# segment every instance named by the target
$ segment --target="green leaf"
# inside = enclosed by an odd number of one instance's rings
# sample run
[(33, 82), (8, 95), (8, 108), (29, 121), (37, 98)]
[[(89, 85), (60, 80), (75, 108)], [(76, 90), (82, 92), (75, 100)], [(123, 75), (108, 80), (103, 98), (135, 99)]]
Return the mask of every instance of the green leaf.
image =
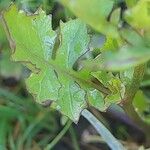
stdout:
[[(27, 80), (26, 83), (27, 83), (27, 87), (30, 93), (34, 95), (36, 100), (40, 103), (49, 99), (52, 100), (57, 100), (58, 96), (58, 89), (60, 85), (55, 74), (54, 70), (53, 70), (47, 66), (45, 62), (47, 62), (51, 59), (52, 51), (55, 41), (56, 35), (54, 31), (52, 31), (51, 26), (51, 21), (49, 17), (45, 15), (45, 13), (41, 11), (40, 10), (39, 15), (34, 15), (29, 17), (24, 13), (20, 11), (19, 14), (17, 9), (14, 5), (10, 10), (6, 12), (4, 16), (7, 22), (8, 27), (10, 31), (12, 37), (15, 42), (16, 46), (15, 52), (12, 56), (13, 60), (17, 61), (21, 61), (30, 68), (33, 72)], [(56, 91), (56, 93), (53, 92)]]
[(103, 85), (107, 87), (108, 85), (108, 81), (110, 81), (113, 76), (111, 73), (107, 73), (106, 71), (98, 71), (96, 72), (91, 72), (91, 75), (100, 81)]
[[(114, 79), (106, 81), (111, 84), (109, 86), (103, 87), (91, 81), (90, 74), (89, 70), (82, 69), (77, 71), (73, 70), (73, 67), (76, 62), (88, 49), (89, 41), (89, 37), (87, 33), (87, 29), (85, 24), (79, 19), (73, 20), (66, 23), (61, 23), (60, 26), (59, 34), (56, 34), (51, 28), (51, 19), (47, 16), (41, 11), (39, 11), (39, 14), (30, 16), (22, 12), (18, 12), (14, 6), (4, 14), (4, 18), (8, 26), (11, 37), (16, 44), (16, 48), (12, 56), (13, 60), (20, 61), (29, 68), (32, 72), (26, 82), (28, 90), (35, 98), (38, 103), (43, 103), (48, 100), (54, 101), (53, 102), (52, 106), (63, 114), (67, 116), (75, 122), (77, 122), (79, 118), (81, 112), (87, 105), (86, 99), (89, 104), (93, 106), (102, 111), (104, 111), (110, 104), (114, 103), (120, 99), (120, 93), (118, 94), (118, 90), (122, 89), (117, 89), (118, 79)], [(109, 99), (105, 102), (103, 94), (99, 91), (108, 92), (109, 89), (113, 94), (105, 98)], [(58, 48), (56, 50), (56, 36), (59, 41), (60, 45), (57, 45)], [(117, 91), (111, 90), (110, 86)], [(105, 85), (104, 81), (101, 83)]]
[(0, 11), (2, 11), (7, 8), (8, 8), (11, 3), (11, 0), (7, 0), (3, 1), (0, 1)]
[(101, 111), (105, 111), (107, 108), (105, 104), (104, 97), (102, 94), (102, 93), (95, 89), (94, 90), (90, 89), (92, 90), (88, 90), (87, 95), (87, 97), (89, 105), (90, 105), (96, 108)]
[(113, 51), (117, 51), (115, 50), (119, 48), (119, 45), (120, 41), (116, 39), (110, 38), (112, 37), (107, 36), (106, 39), (106, 40), (102, 48), (101, 47), (101, 52), (106, 51), (111, 51), (109, 50)]
[[(111, 92), (107, 87), (106, 85), (110, 78), (106, 78), (108, 77), (104, 75), (108, 74), (104, 72), (103, 71), (101, 75), (101, 72), (92, 72), (89, 70), (85, 68), (85, 69), (80, 70), (80, 72), (79, 72), (81, 79), (82, 77), (94, 84), (95, 82), (96, 84), (94, 85), (98, 85), (94, 87), (95, 86), (86, 86), (81, 84), (84, 88), (86, 92), (86, 96), (87, 102), (89, 106), (92, 106), (101, 111), (106, 111), (107, 108), (110, 104), (107, 105), (106, 101), (105, 100), (106, 95), (111, 94)], [(100, 82), (103, 81), (105, 82)]]
[(120, 19), (121, 15), (121, 10), (122, 9), (118, 8), (116, 9), (112, 12), (110, 20), (112, 24), (113, 24), (117, 26), (118, 25), (121, 18)]
[[(62, 22), (60, 27), (61, 33), (61, 45), (58, 50), (56, 54), (56, 58), (55, 62), (62, 67), (67, 69), (72, 68), (77, 59), (84, 53), (87, 51), (87, 47), (89, 42), (89, 38), (87, 34), (87, 32), (86, 25), (81, 22), (83, 21), (77, 20), (73, 20), (75, 21), (70, 21), (64, 24)], [(80, 86), (71, 79), (67, 78), (60, 72), (58, 72), (58, 79), (61, 84), (61, 88), (59, 90), (59, 98), (57, 102), (56, 102), (58, 106), (57, 106), (60, 110), (62, 112), (71, 118), (75, 119), (73, 120), (78, 120), (79, 114), (86, 105), (85, 96), (85, 91), (80, 88)]]
[(140, 64), (147, 62), (150, 58), (150, 53), (149, 48), (140, 46), (133, 47), (131, 46), (125, 46), (121, 48), (119, 52), (108, 52), (103, 54), (101, 60), (103, 62), (99, 62), (99, 67), (102, 69), (113, 71), (118, 71), (127, 69), (133, 67), (138, 66)]
[(143, 29), (149, 30), (150, 22), (150, 1), (148, 0), (139, 0), (135, 6), (130, 9), (127, 10), (125, 14), (125, 18), (129, 24), (138, 29), (142, 28)]
[(61, 31), (60, 46), (56, 53), (56, 59), (52, 61), (53, 49), (55, 42), (56, 34), (51, 28), (51, 22), (50, 18), (40, 11), (38, 15), (28, 16), (21, 12), (18, 13), (17, 9), (13, 6), (9, 11), (5, 13), (4, 17), (6, 21), (12, 37), (16, 44), (15, 52), (12, 56), (15, 61), (20, 61), (24, 63), (28, 67), (31, 69), (32, 73), (26, 82), (29, 92), (33, 94), (37, 102), (42, 103), (47, 100), (51, 100), (55, 101), (56, 109), (60, 111), (65, 115), (72, 119), (74, 121), (78, 121), (81, 110), (86, 107), (85, 95), (85, 91), (80, 88), (79, 84), (75, 82), (72, 78), (70, 78), (73, 65), (78, 58), (86, 51), (89, 42), (89, 38), (87, 32), (86, 25), (79, 20), (74, 20), (70, 21), (65, 24), (61, 23)]
[(93, 72), (91, 73), (92, 75), (93, 76), (101, 82), (99, 83), (102, 83), (106, 88), (110, 90), (110, 94), (104, 97), (103, 96), (104, 103), (103, 110), (105, 107), (105, 109), (111, 105), (112, 104), (118, 103), (121, 102), (122, 98), (123, 99), (125, 92), (125, 84), (124, 86), (125, 82), (124, 84), (119, 77), (115, 76), (111, 73), (108, 73), (104, 71), (96, 71), (98, 72)]
[(6, 78), (13, 77), (18, 78), (16, 79), (20, 79), (22, 74), (22, 69), (23, 69), (21, 64), (19, 63), (15, 63), (17, 62), (10, 61), (10, 55), (11, 55), (9, 50), (5, 49), (3, 49), (1, 56), (2, 58), (0, 60), (0, 75)]
[(142, 120), (150, 124), (150, 102), (143, 93), (143, 92), (139, 90), (136, 94), (133, 101), (133, 105), (135, 109), (136, 112), (138, 113)]
[(135, 31), (134, 30), (129, 28), (130, 29), (122, 29), (120, 32), (121, 36), (129, 45), (136, 46), (145, 46), (146, 42), (145, 44), (143, 37)]
[(144, 40), (138, 33), (131, 29), (122, 29), (120, 32), (120, 34), (122, 38), (122, 40), (117, 40), (107, 37), (107, 40), (102, 48), (102, 52), (104, 52), (98, 56), (97, 57), (96, 59), (89, 62), (89, 66), (92, 68), (93, 65), (96, 71), (102, 69), (112, 71), (117, 71), (124, 70), (129, 68), (134, 67), (142, 63), (143, 63), (147, 62), (150, 58), (150, 52), (146, 42)]
[(129, 8), (135, 6), (135, 4), (139, 1), (137, 0), (125, 0), (126, 3)]
[(83, 63), (85, 67), (94, 71), (102, 70), (115, 71), (119, 71), (128, 69), (139, 65), (140, 64), (144, 63), (150, 60), (150, 52), (148, 47), (141, 46), (137, 46), (125, 45), (117, 52), (118, 51), (114, 52), (110, 51), (104, 52), (98, 56), (97, 57), (96, 59), (89, 61), (87, 61), (83, 62)]
[(105, 34), (109, 35), (112, 37), (118, 37), (117, 27), (116, 26), (112, 24), (107, 21), (107, 18), (112, 10), (114, 2), (112, 1), (114, 0), (91, 0), (77, 0), (73, 1), (69, 0), (60, 0), (64, 6), (68, 7), (76, 16), (80, 18), (88, 24), (93, 28), (98, 31)]

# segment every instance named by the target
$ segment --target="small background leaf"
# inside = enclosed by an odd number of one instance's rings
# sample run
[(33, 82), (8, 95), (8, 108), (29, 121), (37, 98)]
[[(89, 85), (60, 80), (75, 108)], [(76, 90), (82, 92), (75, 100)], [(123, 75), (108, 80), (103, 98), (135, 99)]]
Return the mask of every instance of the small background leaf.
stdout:
[(150, 124), (150, 100), (147, 99), (145, 95), (144, 95), (142, 91), (139, 90), (136, 94), (134, 100), (133, 101), (133, 105), (135, 109), (141, 118), (141, 119)]
[(69, 8), (76, 16), (80, 18), (96, 30), (105, 34), (110, 35), (113, 37), (118, 37), (117, 29), (114, 25), (107, 22), (107, 18), (109, 15), (113, 7), (114, 2), (111, 0), (92, 0), (78, 0), (74, 1), (66, 0), (61, 0), (60, 2), (65, 6)]

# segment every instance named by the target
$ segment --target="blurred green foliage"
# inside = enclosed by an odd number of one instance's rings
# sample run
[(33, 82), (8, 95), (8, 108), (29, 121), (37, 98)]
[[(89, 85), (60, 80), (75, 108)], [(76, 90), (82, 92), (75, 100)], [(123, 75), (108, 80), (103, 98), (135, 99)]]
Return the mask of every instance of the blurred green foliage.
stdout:
[[(99, 110), (104, 111), (107, 107), (113, 103), (120, 103), (124, 96), (125, 92), (133, 78), (134, 67), (142, 63), (148, 62), (144, 77), (141, 83), (141, 90), (144, 92), (138, 91), (134, 99), (133, 104), (136, 111), (143, 121), (149, 124), (150, 122), (150, 94), (149, 90), (150, 86), (150, 65), (149, 61), (150, 57), (149, 44), (149, 23), (149, 0), (109, 0), (105, 1), (97, 0), (90, 1), (82, 0), (78, 0), (72, 5), (72, 1), (64, 0), (60, 1), (65, 7), (65, 8), (54, 0), (0, 0), (0, 11), (4, 11), (14, 2), (18, 8), (23, 10), (32, 15), (40, 6), (48, 14), (52, 14), (52, 25), (54, 29), (58, 28), (60, 19), (66, 21), (78, 17), (88, 24), (87, 28), (90, 39), (89, 47), (90, 51), (88, 51), (86, 56), (82, 56), (84, 60), (88, 58), (89, 60), (78, 65), (80, 72), (79, 77), (86, 80), (94, 80), (93, 83), (101, 83), (112, 93), (109, 95), (104, 95), (92, 87), (91, 89), (86, 87), (88, 103)], [(11, 61), (11, 51), (4, 31), (0, 23), (0, 121), (0, 150), (8, 148), (13, 150), (28, 149), (41, 149), (55, 137), (60, 126), (58, 125), (57, 114), (51, 109), (42, 107), (34, 102), (25, 89), (24, 81), (24, 77), (28, 77), (30, 73), (28, 69), (17, 63)], [(64, 36), (67, 32), (65, 25), (71, 28), (72, 34), (74, 34), (74, 27), (78, 25), (77, 21), (73, 27), (69, 26), (68, 22), (65, 24), (61, 23), (61, 26)], [(6, 86), (3, 81), (12, 78), (20, 83), (14, 86)], [(76, 114), (77, 110), (74, 110), (68, 114), (69, 117), (78, 120), (80, 111)], [(61, 50), (64, 51), (72, 36), (68, 32), (63, 46)], [(125, 5), (127, 10), (125, 11), (120, 7), (120, 3)], [(67, 55), (65, 55), (61, 64), (65, 64)], [(69, 105), (62, 111), (67, 114)], [(64, 80), (68, 83), (65, 78), (61, 79), (62, 83), (65, 84)], [(79, 49), (79, 45), (75, 43), (75, 48)], [(81, 67), (85, 63), (86, 70)], [(66, 96), (64, 101), (68, 102), (68, 97)], [(83, 42), (86, 37), (84, 39), (80, 38), (79, 41)], [(57, 59), (59, 64), (61, 59)], [(75, 60), (73, 56), (71, 60)], [(66, 94), (62, 93), (62, 97)], [(17, 25), (15, 22), (14, 27)], [(58, 56), (61, 58), (60, 53)], [(84, 37), (85, 35), (80, 34)], [(14, 20), (16, 19), (14, 15)], [(61, 102), (62, 105), (65, 105)]]
[(0, 0), (0, 9), (1, 11), (9, 7), (12, 3), (16, 3), (18, 6), (20, 8), (26, 11), (33, 12), (35, 12), (39, 6), (40, 7), (41, 7), (48, 13), (52, 10), (54, 3), (55, 0)]
[(11, 92), (1, 87), (0, 90), (0, 117), (1, 121), (0, 126), (0, 142), (1, 150), (3, 149), (3, 150), (8, 148), (12, 150), (29, 149), (35, 148), (38, 147), (38, 150), (39, 149), (46, 146), (49, 141), (53, 139), (55, 136), (58, 130), (57, 122), (55, 117), (52, 116), (56, 115), (55, 116), (57, 115), (52, 111), (48, 109), (44, 109), (40, 106), (34, 103), (30, 97), (25, 98), (21, 96), (17, 96), (15, 95)]

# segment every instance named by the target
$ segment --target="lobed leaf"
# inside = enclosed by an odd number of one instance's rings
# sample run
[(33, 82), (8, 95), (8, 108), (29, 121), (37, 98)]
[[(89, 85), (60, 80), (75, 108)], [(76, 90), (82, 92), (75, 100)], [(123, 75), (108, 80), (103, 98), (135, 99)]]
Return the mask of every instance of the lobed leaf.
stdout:
[[(17, 10), (15, 6), (12, 6), (4, 15), (4, 19), (5, 19), (11, 35), (16, 45), (16, 48), (12, 56), (13, 60), (20, 61), (29, 68), (32, 72), (30, 76), (26, 81), (27, 87), (30, 93), (35, 96), (36, 102), (43, 103), (47, 100), (55, 101), (56, 110), (57, 109), (70, 118), (75, 121), (77, 121), (82, 110), (82, 109), (86, 107), (85, 95), (85, 91), (81, 89), (79, 85), (73, 79), (69, 78), (72, 74), (68, 71), (72, 69), (74, 62), (87, 50), (89, 39), (86, 28), (86, 25), (79, 20), (70, 21), (65, 24), (61, 23), (61, 43), (59, 49), (55, 52), (54, 49), (55, 41), (57, 34), (51, 29), (51, 21), (50, 17), (46, 16), (44, 12), (40, 11), (38, 15), (28, 16), (24, 13)], [(52, 58), (52, 54), (56, 53), (56, 58), (55, 61)]]
[[(74, 64), (79, 57), (87, 51), (87, 47), (89, 42), (89, 35), (88, 37), (86, 26), (82, 21), (78, 20), (73, 20), (66, 23), (61, 23), (60, 27), (61, 33), (61, 43), (59, 48), (57, 52), (56, 53), (56, 57), (55, 61), (60, 67), (68, 69), (73, 67)], [(78, 120), (80, 112), (82, 111), (82, 109), (86, 107), (85, 95), (85, 91), (75, 82), (71, 79), (65, 76), (62, 72), (58, 72), (58, 79), (61, 85), (61, 87), (59, 90), (59, 98), (56, 103), (59, 110), (74, 120)]]
[(110, 94), (105, 96), (104, 98), (103, 96), (104, 103), (105, 103), (103, 107), (103, 110), (105, 107), (105, 109), (109, 107), (112, 104), (119, 103), (123, 99), (125, 92), (125, 83), (121, 81), (121, 80), (117, 75), (115, 76), (111, 73), (110, 72), (108, 73), (105, 71), (96, 71), (98, 72), (93, 72), (91, 73), (92, 75), (93, 76), (103, 84), (106, 88), (110, 90)]
[(38, 15), (29, 16), (29, 18), (25, 13), (20, 11), (19, 14), (17, 8), (14, 6), (4, 14), (4, 17), (6, 21), (11, 35), (16, 45), (15, 51), (12, 55), (13, 60), (22, 62), (31, 69), (32, 73), (25, 83), (27, 83), (27, 87), (30, 93), (34, 95), (37, 102), (41, 103), (49, 99), (51, 100), (55, 100), (59, 97), (58, 96), (57, 92), (60, 87), (60, 83), (58, 82), (57, 78), (53, 69), (49, 68), (46, 64), (50, 60), (52, 56), (52, 52), (55, 42), (56, 34), (51, 28), (51, 24), (50, 17), (46, 16), (44, 12), (40, 11)]
[[(15, 6), (13, 6), (4, 14), (4, 18), (8, 27), (11, 37), (15, 43), (16, 47), (12, 56), (13, 60), (20, 61), (30, 69), (32, 73), (26, 81), (27, 87), (29, 91), (35, 98), (38, 103), (44, 103), (48, 100), (53, 101), (52, 106), (71, 119), (75, 122), (77, 122), (79, 118), (80, 114), (83, 109), (87, 107), (87, 103), (93, 106), (102, 111), (104, 111), (109, 105), (113, 103), (120, 102), (120, 94), (118, 91), (123, 89), (120, 88), (121, 84), (119, 79), (113, 79), (110, 81), (109, 78), (104, 79), (105, 83), (103, 81), (101, 85), (94, 83), (91, 79), (91, 75), (89, 70), (82, 69), (77, 71), (73, 70), (74, 65), (79, 58), (87, 51), (89, 43), (89, 36), (87, 33), (87, 29), (85, 24), (79, 19), (69, 21), (66, 23), (61, 23), (60, 26), (59, 34), (52, 30), (51, 25), (51, 18), (44, 13), (44, 12), (40, 10), (37, 15), (28, 16), (28, 15), (22, 12), (17, 10)], [(59, 41), (57, 44), (60, 43), (56, 48), (56, 37)], [(104, 98), (110, 91), (112, 94)], [(105, 85), (106, 82), (110, 82), (109, 86)], [(104, 95), (100, 92), (102, 91), (105, 93)], [(111, 90), (110, 85), (113, 86)], [(103, 80), (104, 75), (101, 79)], [(116, 91), (112, 90), (113, 89), (116, 89)]]

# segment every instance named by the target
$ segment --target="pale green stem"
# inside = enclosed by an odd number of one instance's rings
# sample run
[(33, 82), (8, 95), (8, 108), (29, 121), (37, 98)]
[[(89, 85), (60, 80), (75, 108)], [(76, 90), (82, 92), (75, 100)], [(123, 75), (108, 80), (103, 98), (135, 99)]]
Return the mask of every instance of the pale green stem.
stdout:
[(125, 149), (121, 143), (116, 139), (104, 125), (91, 113), (87, 110), (86, 109), (82, 111), (82, 116), (88, 120), (91, 124), (97, 131), (108, 145), (112, 150), (125, 150)]
[(141, 65), (140, 65), (136, 67), (135, 66), (133, 77), (131, 83), (126, 91), (124, 99), (125, 104), (127, 103), (128, 106), (128, 103), (132, 103), (134, 97), (140, 86), (140, 84), (143, 78), (145, 71), (146, 66), (147, 65), (143, 64)]
[(140, 125), (138, 126), (142, 129), (146, 136), (146, 143), (144, 144), (149, 145), (150, 145), (149, 142), (150, 142), (150, 138), (149, 131), (150, 133), (150, 128), (149, 124), (146, 123), (142, 121), (142, 120), (137, 113), (134, 108), (132, 102), (133, 104), (133, 101), (134, 97), (140, 86), (140, 84), (143, 78), (145, 72), (146, 64), (141, 64), (143, 65), (140, 65), (136, 67), (135, 67), (132, 81), (129, 87), (126, 91), (123, 103), (123, 108), (128, 116), (136, 123), (134, 124)]

